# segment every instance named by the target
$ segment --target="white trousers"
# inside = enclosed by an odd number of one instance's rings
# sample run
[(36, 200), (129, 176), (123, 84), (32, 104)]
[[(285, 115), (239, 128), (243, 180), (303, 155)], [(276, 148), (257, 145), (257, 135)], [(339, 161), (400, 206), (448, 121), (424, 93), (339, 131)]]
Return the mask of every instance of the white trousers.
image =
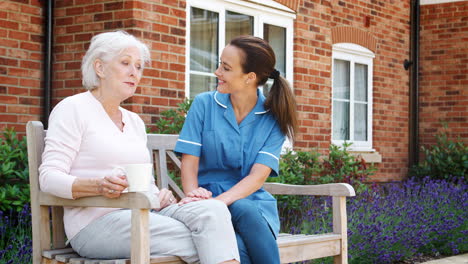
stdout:
[[(232, 226), (230, 213), (225, 204), (216, 200), (204, 200), (186, 204), (182, 206), (174, 205), (169, 206), (158, 212), (150, 213), (149, 227), (150, 237), (150, 251), (152, 255), (173, 255), (181, 257), (186, 263), (214, 264), (233, 259), (240, 260), (234, 231)], [(131, 210), (119, 210), (98, 218), (83, 229), (74, 237), (70, 241), (74, 250), (83, 257), (118, 259), (130, 257), (131, 233)]]

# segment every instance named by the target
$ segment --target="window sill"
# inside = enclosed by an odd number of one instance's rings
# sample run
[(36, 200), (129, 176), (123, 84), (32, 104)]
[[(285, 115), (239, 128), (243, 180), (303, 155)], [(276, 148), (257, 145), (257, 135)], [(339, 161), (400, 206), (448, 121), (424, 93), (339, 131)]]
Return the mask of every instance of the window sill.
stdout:
[(354, 156), (360, 156), (364, 159), (366, 163), (380, 163), (382, 162), (382, 158), (381, 154), (376, 151), (348, 151)]

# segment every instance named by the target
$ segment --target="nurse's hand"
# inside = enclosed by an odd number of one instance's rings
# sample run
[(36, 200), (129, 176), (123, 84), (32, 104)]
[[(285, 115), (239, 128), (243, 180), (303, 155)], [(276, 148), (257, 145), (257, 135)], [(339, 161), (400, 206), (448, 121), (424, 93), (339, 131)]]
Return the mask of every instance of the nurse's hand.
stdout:
[(209, 191), (202, 187), (198, 187), (198, 188), (193, 190), (188, 193), (187, 194), (188, 198), (189, 197), (197, 198), (208, 199), (212, 197), (212, 192)]
[(179, 206), (182, 205), (189, 203), (199, 201), (204, 200), (206, 199), (195, 197), (188, 197), (188, 196), (180, 200), (178, 204)]

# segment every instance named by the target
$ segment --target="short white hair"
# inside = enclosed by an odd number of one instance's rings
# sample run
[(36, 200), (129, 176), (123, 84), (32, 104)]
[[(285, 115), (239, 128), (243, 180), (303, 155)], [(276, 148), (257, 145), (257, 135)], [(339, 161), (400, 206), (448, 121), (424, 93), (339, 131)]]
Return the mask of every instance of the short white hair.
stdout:
[(86, 89), (91, 90), (99, 86), (100, 84), (100, 78), (96, 73), (94, 67), (94, 63), (98, 58), (104, 62), (108, 62), (120, 54), (125, 49), (131, 47), (135, 47), (139, 49), (142, 62), (142, 70), (145, 64), (150, 62), (150, 53), (147, 45), (132, 35), (124, 31), (116, 31), (112, 32), (107, 32), (96, 35), (91, 39), (90, 45), (82, 61), (81, 69), (82, 71), (82, 84)]

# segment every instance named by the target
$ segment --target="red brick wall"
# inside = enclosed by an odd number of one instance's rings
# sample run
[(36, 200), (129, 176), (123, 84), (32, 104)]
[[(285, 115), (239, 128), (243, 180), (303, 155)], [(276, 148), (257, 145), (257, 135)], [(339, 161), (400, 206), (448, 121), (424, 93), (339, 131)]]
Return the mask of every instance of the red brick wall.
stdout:
[(149, 47), (152, 52), (152, 65), (144, 69), (144, 75), (135, 95), (126, 102), (125, 107), (140, 114), (147, 125), (154, 123), (160, 111), (174, 106), (184, 98), (185, 62), (185, 1), (170, 1), (166, 0), (156, 1), (132, 1), (118, 2), (110, 0), (93, 3), (82, 1), (56, 1), (55, 16), (55, 53), (53, 95), (55, 102), (65, 97), (82, 91), (80, 65), (81, 59), (85, 52), (93, 35), (106, 31), (121, 29), (128, 31), (143, 40)]
[[(373, 146), (383, 157), (374, 181), (398, 180), (406, 176), (408, 161), (408, 137), (409, 73), (403, 69), (402, 61), (409, 58), (409, 0), (399, 1), (366, 1), (315, 0), (310, 1), (282, 1), (297, 7), (294, 37), (294, 87), (299, 104), (300, 132), (296, 146), (305, 149), (316, 148), (325, 153), (331, 141), (331, 62), (332, 44), (337, 42), (331, 33), (339, 27), (352, 27), (374, 38), (375, 48), (373, 91)], [(117, 29), (124, 29), (143, 39), (149, 46), (152, 52), (152, 65), (146, 69), (137, 94), (126, 102), (125, 107), (141, 114), (147, 125), (153, 123), (161, 111), (173, 107), (184, 98), (185, 72), (185, 36), (186, 17), (184, 0), (95, 1), (77, 0), (55, 0), (53, 87), (54, 103), (66, 96), (82, 91), (81, 83), (80, 62), (92, 36), (101, 32)], [(438, 125), (433, 115), (449, 119), (452, 131), (466, 138), (466, 108), (467, 94), (466, 67), (467, 63), (466, 34), (466, 2), (422, 7), (421, 70), (421, 129), (423, 143)], [(22, 131), (26, 121), (40, 118), (42, 67), (42, 1), (36, 0), (0, 1), (0, 127), (15, 125)], [(440, 69), (433, 69), (434, 65), (439, 65)], [(437, 12), (435, 17), (428, 12)]]
[(378, 181), (398, 180), (406, 176), (408, 164), (408, 115), (409, 95), (408, 91), (409, 75), (403, 68), (402, 62), (409, 57), (410, 34), (409, 19), (409, 0), (401, 1), (367, 1), (363, 0), (353, 1), (315, 1), (300, 1), (297, 17), (295, 24), (294, 85), (299, 105), (301, 125), (298, 146), (307, 149), (315, 146), (325, 153), (331, 141), (331, 75), (332, 29), (345, 26), (352, 27), (369, 32), (377, 41), (374, 61), (373, 92), (373, 146), (382, 156), (382, 162), (374, 179)]
[(442, 130), (442, 121), (448, 125), (448, 132), (452, 139), (459, 137), (468, 145), (468, 23), (468, 1), (457, 2), (433, 5), (421, 5), (421, 20), (420, 79), (420, 145), (434, 144), (435, 140), (434, 135)]
[(42, 49), (43, 30), (42, 26), (43, 22), (41, 3), (37, 0), (26, 0), (22, 1), (0, 1), (0, 132), (6, 127), (15, 127), (16, 131), (24, 132), (25, 128), (25, 123), (30, 120), (39, 120), (42, 112), (42, 102), (41, 98), (42, 92), (41, 83), (42, 77), (42, 62), (43, 58)]

